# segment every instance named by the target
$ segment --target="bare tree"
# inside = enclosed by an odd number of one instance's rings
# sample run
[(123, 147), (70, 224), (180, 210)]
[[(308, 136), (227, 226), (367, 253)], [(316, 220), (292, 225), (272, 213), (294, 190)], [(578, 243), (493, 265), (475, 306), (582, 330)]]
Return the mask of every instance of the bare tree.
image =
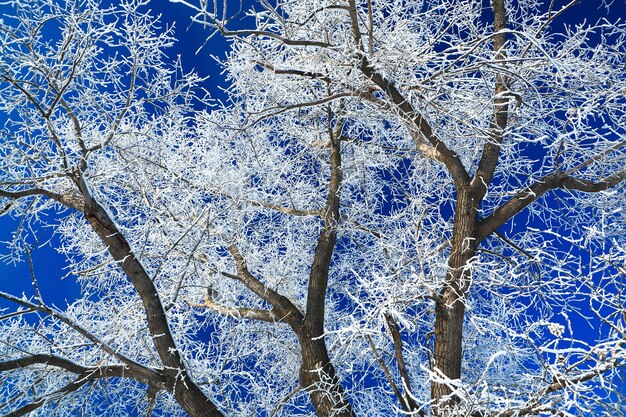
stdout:
[(564, 25), (578, 1), (372, 1), (338, 0), (260, 1), (244, 11), (241, 4), (176, 1), (189, 7), (192, 21), (207, 28), (207, 37), (224, 36), (232, 47), (223, 64), (230, 102), (218, 105), (196, 94), (205, 81), (166, 62), (163, 50), (175, 40), (149, 13), (148, 1), (133, 0), (106, 9), (93, 0), (12, 3), (0, 28), (0, 109), (4, 118), (0, 171), (2, 213), (22, 220), (9, 245), (11, 257), (29, 259), (34, 237), (45, 224), (58, 235), (70, 275), (80, 283), (82, 296), (61, 310), (39, 291), (40, 269), (33, 265), (31, 296), (0, 295), (17, 308), (1, 313), (0, 376), (3, 414), (109, 415), (130, 413), (205, 416), (241, 415), (424, 416), (625, 415), (622, 401), (626, 308), (622, 295), (626, 241), (623, 215), (626, 137), (626, 26), (604, 19), (592, 24)]

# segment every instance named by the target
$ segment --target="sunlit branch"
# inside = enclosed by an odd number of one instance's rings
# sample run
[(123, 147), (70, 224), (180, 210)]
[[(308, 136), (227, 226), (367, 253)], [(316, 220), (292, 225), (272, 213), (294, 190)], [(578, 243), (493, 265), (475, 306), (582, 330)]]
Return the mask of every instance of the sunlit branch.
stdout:
[(195, 303), (190, 301), (186, 301), (190, 306), (198, 308), (207, 308), (217, 312), (223, 315), (239, 319), (243, 318), (273, 323), (282, 321), (281, 317), (277, 316), (274, 311), (241, 307), (232, 307), (221, 304), (217, 302), (209, 295), (207, 290), (207, 294), (205, 294), (203, 303)]
[(314, 209), (308, 210), (295, 209), (290, 207), (284, 206), (252, 200), (244, 200), (248, 203), (253, 206), (264, 208), (286, 214), (294, 216), (314, 216), (321, 217), (323, 214), (322, 210), (318, 210)]
[[(457, 154), (450, 150), (445, 143), (436, 136), (430, 125), (422, 115), (414, 109), (411, 103), (402, 94), (394, 84), (375, 71), (366, 58), (362, 56), (360, 65), (359, 67), (363, 74), (384, 91), (396, 106), (400, 109), (402, 117), (410, 122), (416, 129), (419, 135), (413, 138), (416, 146), (429, 157), (433, 157), (443, 163), (447, 168), (452, 176), (459, 185), (468, 183), (470, 178), (465, 169)], [(420, 138), (424, 138), (431, 145), (425, 149)]]

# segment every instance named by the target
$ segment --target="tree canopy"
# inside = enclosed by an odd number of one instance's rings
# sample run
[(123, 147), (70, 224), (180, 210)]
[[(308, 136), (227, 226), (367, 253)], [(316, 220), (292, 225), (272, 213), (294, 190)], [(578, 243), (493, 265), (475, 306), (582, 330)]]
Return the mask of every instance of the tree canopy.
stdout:
[[(226, 87), (224, 101), (210, 98), (211, 79), (184, 69), (164, 53), (179, 38), (152, 13), (149, 0), (4, 2), (0, 31), (0, 212), (19, 221), (3, 247), (7, 260), (31, 262), (30, 290), (18, 295), (0, 286), (0, 412), (8, 416), (42, 415), (337, 416), (503, 417), (526, 416), (620, 416), (626, 414), (623, 398), (626, 332), (626, 223), (624, 217), (626, 166), (626, 25), (617, 18), (620, 5), (593, 2), (606, 12), (602, 19), (572, 23), (571, 17), (586, 9), (576, 1), (482, 0), (284, 0), (247, 2), (171, 0), (187, 6), (191, 23), (205, 28), (207, 49), (217, 37), (228, 40), (228, 52), (220, 62)], [(40, 287), (49, 271), (32, 263), (31, 253), (50, 232), (68, 277), (80, 284), (80, 296), (57, 306)]]

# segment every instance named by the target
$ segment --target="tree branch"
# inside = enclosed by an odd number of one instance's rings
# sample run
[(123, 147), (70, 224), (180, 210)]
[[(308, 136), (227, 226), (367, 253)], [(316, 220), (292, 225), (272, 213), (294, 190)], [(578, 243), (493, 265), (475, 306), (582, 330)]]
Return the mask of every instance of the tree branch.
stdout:
[(590, 193), (598, 192), (607, 190), (617, 185), (626, 179), (626, 170), (614, 174), (600, 181), (593, 181), (585, 179), (574, 178), (561, 171), (554, 172), (544, 177), (524, 190), (519, 192), (508, 201), (504, 203), (499, 207), (490, 215), (479, 222), (476, 238), (478, 242), (482, 241), (519, 212), (542, 196), (548, 191), (553, 189), (560, 188)]
[(166, 380), (159, 372), (146, 368), (138, 368), (125, 365), (108, 365), (95, 367), (89, 366), (84, 366), (56, 355), (42, 354), (36, 354), (0, 362), (0, 372), (8, 371), (40, 364), (60, 368), (78, 375), (91, 379), (116, 377), (121, 378), (131, 378), (144, 383), (158, 387), (165, 388), (166, 384)]
[[(574, 386), (591, 380), (603, 373), (616, 368), (619, 364), (615, 363), (611, 363), (599, 369), (597, 369), (581, 374), (570, 379), (560, 379), (549, 385), (544, 389), (536, 393), (536, 395), (532, 398), (539, 399), (545, 398), (546, 395), (562, 390), (568, 387)], [(511, 409), (497, 414), (497, 417), (502, 417), (523, 416), (533, 414), (536, 412), (536, 406), (528, 406), (519, 410)]]
[(92, 380), (90, 379), (80, 377), (52, 393), (51, 393), (44, 397), (40, 397), (36, 399), (32, 402), (25, 405), (7, 414), (2, 417), (19, 417), (24, 416), (29, 413), (39, 408), (45, 404), (47, 400), (46, 397), (55, 396), (60, 396), (68, 394), (72, 392), (76, 391), (86, 384)]
[(231, 31), (226, 29), (221, 23), (214, 20), (214, 25), (224, 37), (245, 36), (264, 37), (277, 40), (285, 45), (294, 46), (330, 48), (333, 46), (329, 43), (318, 41), (298, 40), (290, 39), (275, 33), (262, 30), (237, 30)]
[(355, 0), (349, 0), (349, 13), (351, 21), (351, 30), (357, 48), (360, 52), (358, 68), (364, 75), (384, 92), (401, 111), (401, 116), (415, 127), (421, 136), (427, 140), (434, 149), (434, 153), (432, 150), (424, 150), (421, 142), (421, 138), (417, 137), (413, 137), (415, 143), (417, 147), (430, 157), (435, 153), (435, 158), (444, 164), (458, 185), (469, 183), (470, 178), (461, 161), (457, 154), (449, 149), (446, 144), (435, 135), (430, 125), (419, 112), (416, 111), (408, 99), (404, 97), (395, 85), (376, 71), (369, 61), (363, 47), (361, 35), (358, 20), (358, 14)]
[(477, 243), (481, 242), (487, 237), (519, 212), (539, 198), (549, 190), (557, 188), (563, 177), (563, 173), (558, 171), (542, 178), (524, 190), (520, 191), (516, 195), (496, 209), (493, 213), (479, 222), (476, 235)]
[(283, 321), (281, 317), (277, 316), (273, 311), (260, 309), (256, 309), (241, 307), (230, 307), (216, 302), (209, 294), (210, 288), (205, 295), (203, 303), (194, 303), (187, 300), (187, 302), (190, 306), (200, 308), (208, 308), (223, 315), (230, 316), (238, 319), (243, 318), (273, 323)]
[(136, 257), (128, 242), (106, 210), (96, 201), (82, 174), (76, 178), (78, 186), (85, 200), (85, 217), (93, 229), (107, 247), (110, 254), (126, 274), (142, 301), (148, 328), (154, 345), (164, 367), (164, 373), (168, 378), (170, 383), (175, 387), (179, 384), (183, 384), (186, 389), (174, 389), (173, 393), (177, 401), (191, 415), (206, 415), (210, 417), (224, 417), (216, 405), (207, 397), (189, 376), (168, 324), (168, 320), (157, 290), (152, 280), (141, 263)]
[(398, 324), (394, 317), (390, 313), (385, 314), (385, 319), (391, 333), (394, 347), (394, 353), (400, 374), (403, 381), (403, 385), (405, 392), (405, 399), (410, 411), (415, 411), (420, 409), (414, 398), (406, 365), (404, 359), (402, 345), (402, 341)]
[(389, 369), (385, 363), (380, 356), (373, 341), (369, 335), (365, 335), (367, 340), (370, 348), (377, 362), (378, 362), (390, 385), (392, 390), (399, 401), (404, 411), (409, 412), (411, 411), (409, 407), (393, 379), (393, 377)]
[(185, 369), (168, 325), (164, 310), (153, 282), (143, 266), (135, 256), (127, 241), (105, 209), (96, 201), (82, 176), (79, 179), (79, 185), (86, 202), (85, 216), (92, 228), (108, 248), (109, 253), (124, 271), (137, 291), (143, 303), (149, 330), (156, 349), (165, 367), (171, 369), (180, 370)]
[(150, 368), (146, 367), (127, 357), (79, 325), (63, 314), (54, 310), (46, 305), (40, 304), (35, 304), (7, 293), (0, 292), (0, 298), (1, 298), (25, 307), (31, 310), (41, 312), (55, 318), (64, 323), (84, 337), (105, 352), (127, 365), (132, 369), (136, 369), (149, 374), (155, 371)]
[(340, 190), (342, 179), (341, 157), (340, 146), (342, 136), (343, 124), (342, 120), (337, 121), (333, 129), (330, 125), (332, 121), (332, 114), (329, 108), (328, 113), (330, 153), (330, 160), (331, 174), (325, 210), (323, 227), (318, 238), (309, 276), (309, 281), (307, 291), (307, 299), (305, 324), (313, 338), (323, 335), (326, 293), (331, 260), (335, 246), (337, 232), (336, 228), (339, 220)]
[(262, 299), (271, 304), (273, 308), (272, 313), (282, 321), (288, 323), (296, 332), (304, 318), (300, 311), (288, 298), (269, 288), (249, 272), (247, 268), (246, 263), (238, 248), (234, 244), (229, 246), (229, 250), (235, 262), (237, 270), (237, 275), (227, 275), (242, 282), (245, 286)]
[(44, 196), (60, 203), (65, 206), (84, 213), (85, 205), (83, 198), (69, 192), (64, 194), (60, 194), (39, 188), (31, 188), (26, 190), (14, 191), (9, 191), (0, 189), (0, 197), (9, 198), (15, 200), (31, 196)]
[(561, 188), (580, 191), (590, 193), (598, 192), (607, 190), (615, 186), (626, 179), (626, 170), (614, 174), (600, 181), (596, 182), (589, 180), (576, 178), (568, 176), (562, 179)]
[(304, 71), (295, 69), (278, 69), (268, 62), (269, 63), (264, 63), (259, 61), (255, 61), (256, 64), (260, 66), (264, 69), (268, 70), (278, 75), (292, 75), (297, 76), (323, 81), (327, 83), (331, 83), (332, 79), (322, 74), (308, 71)]
[(189, 413), (203, 413), (211, 417), (224, 417), (216, 405), (206, 396), (189, 376), (169, 326), (159, 294), (150, 277), (139, 260), (135, 256), (128, 242), (106, 210), (97, 202), (87, 184), (83, 175), (79, 175), (76, 180), (80, 190), (85, 200), (85, 217), (93, 229), (107, 247), (110, 254), (126, 274), (141, 299), (153, 344), (164, 366), (164, 373), (173, 385), (182, 384), (186, 389), (178, 389), (174, 388), (173, 393), (180, 405)]
[[(498, 163), (500, 148), (503, 142), (508, 120), (508, 108), (509, 96), (506, 94), (509, 89), (509, 80), (507, 76), (501, 72), (497, 72), (495, 79), (495, 87), (493, 103), (494, 112), (490, 123), (489, 130), (491, 137), (484, 146), (478, 168), (472, 180), (471, 185), (473, 189), (476, 193), (475, 197), (477, 202), (481, 201), (485, 194), (493, 178), (494, 173)], [(492, 7), (494, 15), (494, 25), (493, 46), (495, 54), (495, 62), (498, 63), (506, 59), (504, 48), (506, 41), (506, 24), (507, 20), (504, 0), (492, 0)]]

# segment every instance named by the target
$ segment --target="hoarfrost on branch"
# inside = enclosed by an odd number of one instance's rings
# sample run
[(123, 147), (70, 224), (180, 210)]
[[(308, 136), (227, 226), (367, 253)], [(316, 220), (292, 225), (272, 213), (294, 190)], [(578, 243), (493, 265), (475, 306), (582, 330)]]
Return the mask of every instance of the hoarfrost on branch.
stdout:
[(38, 286), (47, 271), (32, 264), (31, 290), (25, 297), (0, 290), (4, 308), (0, 314), (0, 410), (7, 415), (114, 415), (121, 413), (204, 416), (463, 416), (624, 415), (623, 377), (626, 309), (622, 283), (625, 270), (626, 26), (613, 18), (620, 5), (604, 5), (609, 16), (594, 23), (567, 24), (580, 9), (576, 1), (362, 0), (284, 0), (244, 3), (175, 1), (188, 7), (191, 22), (206, 28), (207, 49), (215, 37), (226, 37), (230, 49), (221, 63), (229, 97), (224, 103), (203, 96), (208, 81), (166, 58), (175, 33), (151, 14), (148, 0), (127, 0), (107, 7), (94, 0), (6, 2), (0, 28), (0, 183), (1, 213), (20, 221), (4, 252), (5, 260), (31, 262), (38, 236), (53, 231), (70, 276), (79, 282), (82, 295), (63, 308), (52, 304)]

